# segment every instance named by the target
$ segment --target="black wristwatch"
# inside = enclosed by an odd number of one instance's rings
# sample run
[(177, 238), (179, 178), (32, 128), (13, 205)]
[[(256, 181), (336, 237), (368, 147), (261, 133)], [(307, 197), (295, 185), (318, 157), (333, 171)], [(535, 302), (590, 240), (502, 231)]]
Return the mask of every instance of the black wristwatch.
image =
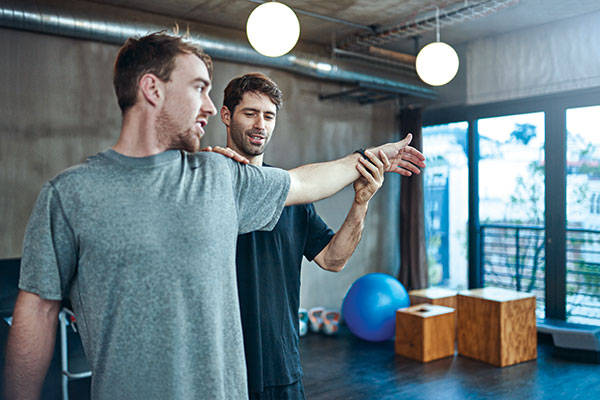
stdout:
[(358, 153), (359, 154), (364, 158), (370, 162), (374, 165), (377, 165), (371, 161), (366, 155), (365, 153), (365, 149), (363, 148), (361, 148), (356, 150), (355, 149), (354, 153)]

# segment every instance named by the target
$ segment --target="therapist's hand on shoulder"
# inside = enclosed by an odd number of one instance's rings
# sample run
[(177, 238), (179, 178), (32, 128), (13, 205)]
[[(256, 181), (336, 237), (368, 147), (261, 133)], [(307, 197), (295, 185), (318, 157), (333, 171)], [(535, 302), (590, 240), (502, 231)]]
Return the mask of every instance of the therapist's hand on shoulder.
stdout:
[(208, 152), (213, 152), (221, 154), (227, 157), (239, 162), (243, 164), (248, 164), (249, 160), (241, 155), (230, 148), (218, 146), (207, 146), (199, 151)]

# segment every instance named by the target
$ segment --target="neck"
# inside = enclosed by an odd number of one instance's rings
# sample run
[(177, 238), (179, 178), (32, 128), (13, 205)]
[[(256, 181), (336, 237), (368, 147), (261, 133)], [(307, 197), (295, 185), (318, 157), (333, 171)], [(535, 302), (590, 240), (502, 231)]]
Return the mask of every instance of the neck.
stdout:
[(138, 110), (130, 109), (124, 116), (119, 139), (112, 149), (124, 155), (132, 157), (145, 157), (161, 153), (167, 150), (166, 146), (159, 142), (154, 117)]
[(261, 155), (251, 156), (245, 156), (250, 162), (250, 164), (257, 166), (262, 166), (263, 164), (263, 154), (259, 154)]

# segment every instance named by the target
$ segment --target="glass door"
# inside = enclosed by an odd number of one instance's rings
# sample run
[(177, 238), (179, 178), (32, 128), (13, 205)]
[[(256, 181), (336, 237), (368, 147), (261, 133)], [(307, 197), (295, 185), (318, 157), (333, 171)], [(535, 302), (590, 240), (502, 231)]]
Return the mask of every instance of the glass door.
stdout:
[(587, 107), (567, 109), (566, 114), (567, 140), (567, 174), (566, 203), (567, 217), (566, 242), (566, 306), (567, 322), (600, 325), (600, 106)]
[(423, 127), (423, 146), (427, 159), (427, 167), (424, 171), (424, 185), (426, 245), (429, 280), (429, 285), (461, 290), (468, 288), (467, 235), (468, 207), (468, 185), (467, 140), (468, 122), (461, 122), (448, 124)]
[(481, 119), (477, 120), (477, 131), (479, 142), (479, 187), (480, 251), (482, 274), (484, 286), (495, 286), (519, 291), (535, 293), (537, 299), (537, 316), (543, 319), (545, 311), (545, 253), (544, 244), (545, 230), (544, 211), (545, 191), (544, 187), (545, 139), (544, 112)]

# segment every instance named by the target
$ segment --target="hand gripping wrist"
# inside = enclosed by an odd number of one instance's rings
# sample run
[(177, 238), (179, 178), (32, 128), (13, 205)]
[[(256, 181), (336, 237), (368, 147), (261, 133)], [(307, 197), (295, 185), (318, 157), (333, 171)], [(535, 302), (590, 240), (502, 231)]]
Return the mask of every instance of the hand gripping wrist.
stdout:
[(365, 153), (365, 149), (363, 148), (361, 148), (354, 151), (354, 153), (356, 153), (362, 156), (362, 157), (370, 162), (372, 163), (370, 164), (377, 165), (367, 157)]

